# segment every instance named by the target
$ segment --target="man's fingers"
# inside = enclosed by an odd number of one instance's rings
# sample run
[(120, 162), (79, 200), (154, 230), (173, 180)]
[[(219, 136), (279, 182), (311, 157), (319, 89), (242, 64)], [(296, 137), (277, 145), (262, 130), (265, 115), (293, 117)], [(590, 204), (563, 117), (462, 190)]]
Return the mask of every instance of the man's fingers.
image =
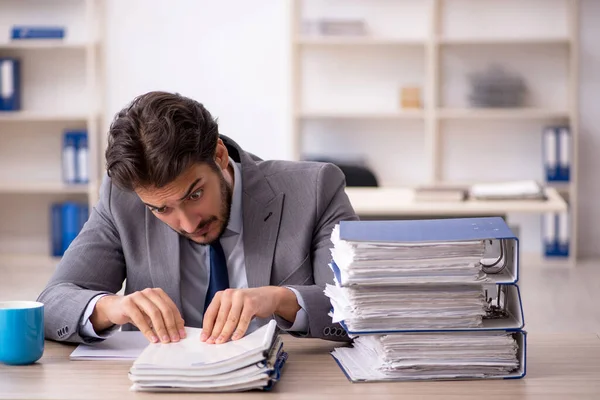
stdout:
[(227, 320), (232, 303), (232, 299), (231, 292), (225, 291), (221, 297), (220, 306), (212, 331), (209, 332), (210, 336), (207, 342), (212, 344), (215, 343), (221, 332)]
[(153, 328), (157, 335), (160, 340), (164, 343), (170, 343), (170, 338), (164, 322), (161, 310), (147, 297), (141, 292), (137, 292), (131, 295), (131, 296), (134, 301), (143, 312), (151, 318)]
[(181, 339), (186, 337), (185, 327), (185, 323), (177, 307), (170, 297), (162, 290), (157, 290), (157, 294), (170, 306), (173, 311), (175, 319), (176, 327), (178, 331)]
[(220, 305), (222, 292), (217, 292), (214, 297), (207, 309), (203, 317), (201, 338), (201, 341), (205, 341), (209, 338), (216, 320), (217, 314), (220, 308)]
[(239, 321), (237, 325), (237, 329), (233, 332), (232, 340), (237, 340), (243, 337), (247, 330), (252, 319), (256, 313), (255, 309), (247, 304), (245, 304), (242, 310)]
[(151, 327), (151, 325), (148, 321), (148, 316), (143, 313), (133, 299), (127, 297), (123, 300), (124, 302), (123, 309), (125, 313), (131, 321), (144, 335), (150, 342), (155, 343), (159, 341), (155, 333)]
[(238, 324), (244, 303), (243, 296), (242, 292), (237, 291), (233, 296), (232, 304), (228, 315), (226, 318), (225, 324), (219, 336), (217, 337), (216, 342), (218, 344), (223, 343), (228, 341), (236, 328)]
[(165, 340), (162, 334), (161, 336), (164, 341), (169, 341), (178, 342), (180, 338), (178, 328), (176, 322), (176, 318), (173, 310), (171, 306), (158, 292), (163, 290), (145, 289), (142, 293), (158, 308), (161, 314), (163, 322), (164, 322), (168, 337), (169, 340)]

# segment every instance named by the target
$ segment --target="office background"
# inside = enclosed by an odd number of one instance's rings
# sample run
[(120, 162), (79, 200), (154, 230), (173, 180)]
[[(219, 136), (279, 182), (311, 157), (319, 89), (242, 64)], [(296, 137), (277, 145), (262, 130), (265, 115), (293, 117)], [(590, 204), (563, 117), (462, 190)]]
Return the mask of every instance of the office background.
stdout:
[[(590, 263), (599, 256), (600, 210), (596, 200), (600, 187), (597, 177), (600, 118), (595, 111), (600, 79), (598, 34), (599, 2), (592, 0), (504, 0), (375, 0), (285, 0), (162, 1), (156, 0), (0, 0), (0, 57), (21, 59), (21, 110), (0, 113), (0, 266), (18, 265), (20, 274), (27, 268), (40, 267), (48, 274), (59, 259), (53, 254), (51, 205), (69, 200), (92, 207), (97, 197), (106, 131), (112, 116), (138, 94), (153, 90), (175, 91), (199, 100), (218, 118), (221, 132), (237, 141), (242, 147), (266, 159), (329, 158), (363, 163), (375, 173), (382, 188), (429, 184), (438, 172), (449, 182), (492, 181), (534, 179), (544, 182), (543, 129), (554, 124), (572, 124), (576, 172), (569, 183), (550, 184), (565, 197), (576, 211), (577, 263), (543, 257), (537, 264), (563, 270), (581, 266), (585, 270), (573, 279), (574, 290), (589, 278)], [(522, 108), (501, 112), (469, 109), (469, 74), (485, 72), (493, 64), (523, 79), (529, 93)], [(84, 130), (88, 136), (88, 181), (64, 184), (64, 133)], [(543, 255), (543, 212), (508, 214), (509, 221), (519, 228), (524, 254)], [(373, 36), (336, 39), (312, 37), (317, 18), (364, 20)], [(67, 28), (62, 40), (10, 40), (11, 28), (16, 25), (57, 25)], [(402, 108), (401, 88), (418, 87), (420, 109)], [(13, 282), (24, 281), (22, 275), (12, 275)], [(432, 147), (440, 154), (432, 161)], [(436, 136), (439, 148), (429, 141)]]

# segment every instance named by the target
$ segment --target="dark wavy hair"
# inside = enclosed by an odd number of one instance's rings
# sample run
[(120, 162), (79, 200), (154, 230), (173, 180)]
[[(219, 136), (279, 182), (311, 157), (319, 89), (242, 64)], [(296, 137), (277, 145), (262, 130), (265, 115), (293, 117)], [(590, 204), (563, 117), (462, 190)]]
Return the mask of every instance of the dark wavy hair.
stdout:
[(217, 123), (206, 108), (198, 102), (176, 93), (153, 91), (137, 97), (126, 107), (117, 113), (110, 126), (108, 137), (108, 145), (105, 153), (107, 173), (116, 185), (127, 190), (133, 190), (138, 187), (163, 187), (173, 181), (186, 169), (196, 163), (206, 163), (214, 169), (218, 169), (214, 157), (219, 136)]

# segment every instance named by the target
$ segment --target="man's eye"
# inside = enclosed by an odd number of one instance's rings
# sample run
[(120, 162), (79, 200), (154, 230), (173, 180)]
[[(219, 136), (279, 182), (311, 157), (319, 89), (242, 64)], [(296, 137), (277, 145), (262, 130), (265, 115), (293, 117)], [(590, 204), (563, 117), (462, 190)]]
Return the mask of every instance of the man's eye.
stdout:
[(151, 208), (151, 212), (152, 211), (158, 214), (162, 214), (166, 212), (167, 208), (165, 207), (161, 207), (159, 208)]
[(188, 198), (191, 200), (197, 200), (201, 198), (203, 193), (203, 189), (199, 189), (199, 190), (191, 194)]

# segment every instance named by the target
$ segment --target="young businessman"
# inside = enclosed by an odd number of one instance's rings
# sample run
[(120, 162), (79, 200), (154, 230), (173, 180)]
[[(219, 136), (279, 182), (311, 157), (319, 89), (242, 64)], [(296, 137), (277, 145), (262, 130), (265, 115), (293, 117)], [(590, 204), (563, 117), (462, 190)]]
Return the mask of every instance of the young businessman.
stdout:
[[(275, 317), (281, 328), (299, 336), (347, 340), (341, 328), (328, 315), (331, 305), (323, 292), (325, 284), (333, 280), (329, 266), (332, 228), (338, 221), (357, 219), (345, 193), (345, 178), (335, 165), (305, 162), (264, 161), (243, 150), (232, 140), (218, 134), (218, 126), (210, 114), (200, 103), (180, 95), (163, 92), (150, 92), (139, 97), (117, 114), (111, 125), (106, 153), (107, 175), (102, 183), (100, 199), (84, 228), (68, 249), (38, 300), (45, 304), (45, 333), (49, 339), (74, 342), (92, 342), (106, 337), (119, 326), (128, 329), (139, 328), (152, 343), (176, 341), (185, 336), (184, 325), (204, 328), (201, 340), (214, 344), (242, 337), (249, 328)], [(124, 296), (115, 295), (125, 282)]]

